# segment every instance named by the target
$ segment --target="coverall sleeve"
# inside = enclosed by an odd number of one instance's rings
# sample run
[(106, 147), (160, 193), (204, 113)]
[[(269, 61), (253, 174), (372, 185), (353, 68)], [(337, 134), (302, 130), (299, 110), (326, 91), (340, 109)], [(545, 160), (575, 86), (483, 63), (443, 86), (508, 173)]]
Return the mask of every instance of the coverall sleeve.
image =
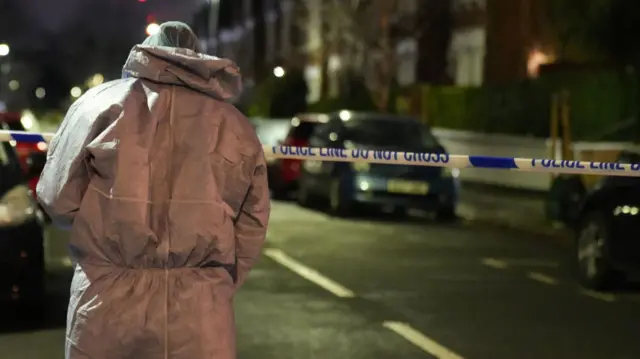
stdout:
[(270, 213), (270, 196), (267, 178), (267, 170), (266, 163), (262, 149), (260, 148), (252, 178), (250, 188), (242, 207), (240, 215), (235, 225), (236, 233), (237, 277), (236, 287), (239, 288), (245, 281), (251, 269), (256, 263), (259, 257), (265, 241)]
[(89, 174), (85, 162), (85, 158), (87, 154), (85, 147), (95, 136), (96, 132), (95, 126), (97, 121), (92, 118), (88, 118), (83, 114), (79, 99), (69, 110), (59, 129), (50, 144), (45, 165), (36, 189), (38, 200), (55, 225), (63, 227), (71, 226), (78, 210), (89, 183)]

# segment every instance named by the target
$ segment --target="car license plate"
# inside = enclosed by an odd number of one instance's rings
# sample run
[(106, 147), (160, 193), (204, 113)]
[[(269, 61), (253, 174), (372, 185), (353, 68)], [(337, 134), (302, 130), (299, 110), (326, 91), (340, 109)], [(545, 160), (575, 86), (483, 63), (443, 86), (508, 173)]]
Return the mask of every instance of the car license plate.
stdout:
[(429, 184), (425, 182), (412, 181), (398, 180), (389, 180), (387, 183), (387, 191), (391, 193), (403, 194), (424, 195), (428, 193), (429, 189)]

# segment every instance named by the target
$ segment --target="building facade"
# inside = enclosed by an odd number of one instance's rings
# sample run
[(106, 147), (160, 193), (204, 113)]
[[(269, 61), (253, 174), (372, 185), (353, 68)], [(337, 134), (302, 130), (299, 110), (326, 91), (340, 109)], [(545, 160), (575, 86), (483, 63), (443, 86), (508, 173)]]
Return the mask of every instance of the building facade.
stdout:
[(453, 16), (453, 25), (449, 55), (449, 72), (453, 79), (453, 83), (460, 86), (479, 86), (485, 84), (506, 84), (516, 82), (529, 77), (536, 77), (539, 66), (553, 61), (555, 54), (553, 38), (546, 15), (547, 0), (451, 0)]
[(272, 75), (274, 66), (281, 66), (281, 59), (289, 57), (292, 47), (293, 0), (221, 0), (217, 2), (208, 1), (197, 11), (192, 22), (192, 28), (201, 41), (202, 46), (206, 53), (217, 56), (231, 59), (238, 64), (242, 72), (245, 88), (245, 95), (249, 94), (254, 84), (265, 77)]

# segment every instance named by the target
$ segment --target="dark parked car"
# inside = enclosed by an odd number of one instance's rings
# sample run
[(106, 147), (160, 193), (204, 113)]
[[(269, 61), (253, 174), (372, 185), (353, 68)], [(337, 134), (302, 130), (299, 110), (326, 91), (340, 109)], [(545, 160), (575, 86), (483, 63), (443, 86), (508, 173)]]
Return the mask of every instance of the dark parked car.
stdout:
[[(308, 160), (304, 162), (298, 197), (300, 205), (306, 206), (316, 199), (327, 201), (331, 212), (337, 215), (349, 215), (359, 208), (385, 209), (403, 214), (407, 209), (417, 209), (435, 212), (440, 218), (449, 219), (454, 217), (457, 203), (459, 186), (455, 170), (433, 167), (385, 164), (327, 162)], [(432, 153), (446, 158), (446, 152), (427, 126), (412, 118), (381, 114), (373, 114), (342, 111), (331, 115), (327, 123), (317, 127), (310, 141), (310, 146), (314, 147)]]
[(44, 228), (42, 212), (37, 204), (27, 183), (27, 176), (41, 171), (46, 160), (46, 153), (32, 153), (26, 160), (29, 170), (25, 175), (14, 146), (7, 142), (1, 142), (0, 147), (0, 274), (0, 308), (4, 310), (14, 304), (29, 310), (32, 314), (42, 309), (42, 300), (44, 296)]
[[(270, 185), (276, 198), (285, 198), (298, 188), (298, 181), (300, 176), (302, 160), (294, 159), (279, 159), (274, 162), (270, 174)], [(309, 146), (309, 140), (316, 127), (320, 124), (327, 121), (328, 117), (326, 114), (309, 113), (307, 114), (299, 114), (290, 120), (289, 130), (285, 137), (279, 144), (291, 146), (302, 147)]]
[[(582, 285), (588, 288), (598, 290), (610, 288), (621, 281), (627, 274), (640, 274), (640, 238), (638, 234), (640, 230), (640, 178), (628, 177), (603, 177), (599, 185), (586, 195), (580, 208), (579, 219), (576, 224), (576, 240), (575, 253), (577, 261), (578, 278)], [(625, 163), (640, 163), (640, 154), (625, 152), (620, 155), (618, 162)]]
[[(44, 142), (37, 143), (19, 142), (11, 144), (14, 146), (20, 162), (21, 166), (26, 173), (32, 170), (28, 167), (27, 162), (28, 158), (30, 158), (31, 154), (38, 153), (46, 153), (48, 148), (48, 144)], [(22, 113), (16, 112), (0, 112), (0, 122), (3, 130), (24, 131), (28, 130), (23, 123), (23, 117)], [(30, 173), (30, 177), (28, 179), (28, 184), (30, 188), (34, 193), (39, 179), (40, 173)]]

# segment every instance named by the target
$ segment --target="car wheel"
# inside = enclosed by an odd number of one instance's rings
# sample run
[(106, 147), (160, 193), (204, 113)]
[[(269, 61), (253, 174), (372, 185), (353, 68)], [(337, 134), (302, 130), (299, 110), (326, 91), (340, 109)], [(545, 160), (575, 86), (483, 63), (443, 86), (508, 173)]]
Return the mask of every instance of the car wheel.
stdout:
[(611, 261), (609, 252), (610, 238), (604, 221), (599, 213), (593, 212), (586, 217), (581, 223), (577, 235), (576, 254), (578, 278), (581, 285), (589, 289), (597, 290), (601, 290), (610, 288), (615, 280), (619, 278), (619, 274), (615, 271)]
[(438, 208), (435, 214), (436, 221), (443, 222), (450, 222), (456, 220), (457, 216), (456, 214), (455, 207), (449, 206), (443, 206), (445, 207)]
[(330, 187), (329, 200), (329, 207), (331, 214), (340, 217), (345, 217), (351, 215), (351, 211), (352, 209), (348, 202), (344, 198), (342, 194), (342, 190), (341, 185), (339, 179), (334, 179), (331, 183)]
[(310, 199), (310, 194), (308, 189), (306, 185), (305, 186), (303, 182), (301, 182), (298, 190), (296, 196), (297, 202), (299, 206), (304, 207), (309, 207), (311, 206)]

